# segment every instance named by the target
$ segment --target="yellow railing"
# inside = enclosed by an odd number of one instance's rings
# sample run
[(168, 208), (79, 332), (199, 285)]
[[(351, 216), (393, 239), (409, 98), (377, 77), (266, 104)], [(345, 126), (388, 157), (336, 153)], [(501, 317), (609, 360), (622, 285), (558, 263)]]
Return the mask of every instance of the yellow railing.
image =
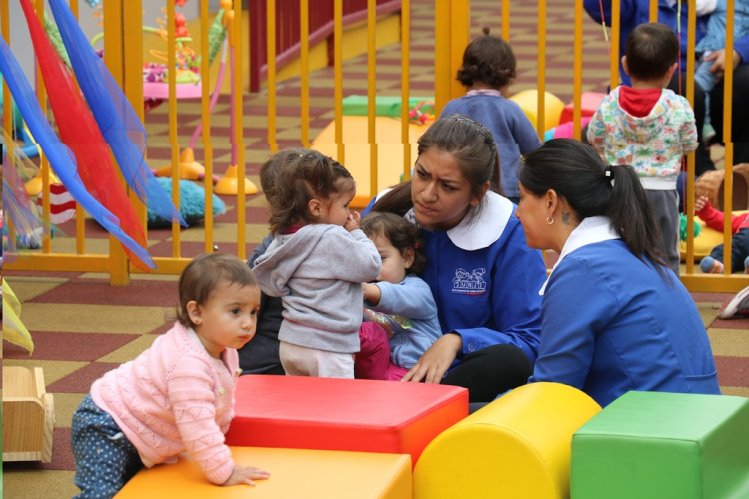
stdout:
[[(72, 252), (55, 251), (50, 237), (49, 198), (50, 167), (42, 155), (43, 215), (46, 236), (40, 250), (17, 253), (6, 264), (6, 269), (57, 271), (106, 272), (112, 284), (127, 284), (132, 273), (142, 272), (129, 263), (119, 243), (112, 237), (105, 253), (90, 252), (86, 245), (85, 214), (79, 209), (76, 221), (75, 248)], [(143, 102), (142, 72), (142, 40), (124, 34), (142, 31), (141, 0), (108, 0), (104, 3), (105, 63), (132, 103)], [(470, 38), (471, 6), (467, 0), (434, 0), (434, 95), (437, 112), (451, 99), (464, 93), (454, 76), (461, 64), (463, 51)], [(731, 213), (733, 144), (727, 142), (725, 148), (725, 195), (726, 219), (724, 234), (726, 275), (706, 275), (694, 270), (694, 232), (688, 228), (686, 268), (683, 280), (692, 291), (735, 291), (747, 285), (746, 277), (730, 275)], [(368, 0), (366, 41), (368, 116), (367, 142), (369, 146), (370, 194), (385, 186), (378, 185), (378, 138), (375, 132), (375, 101), (378, 80), (376, 1)], [(202, 57), (201, 140), (205, 170), (206, 212), (204, 230), (204, 252), (213, 251), (215, 226), (212, 213), (214, 160), (210, 99), (211, 77), (208, 57)], [(343, 134), (344, 60), (343, 0), (335, 0), (333, 7), (333, 109), (338, 160), (344, 162)], [(276, 1), (267, 2), (267, 147), (262, 148), (265, 153), (278, 150), (278, 113), (275, 33)], [(310, 95), (309, 48), (307, 27), (310, 0), (299, 0), (301, 34), (300, 52), (299, 145), (310, 145)], [(538, 134), (544, 134), (547, 41), (546, 36), (547, 0), (538, 0), (537, 19), (537, 58), (521, 64), (536, 68)], [(573, 49), (573, 135), (580, 139), (582, 80), (584, 73), (582, 0), (574, 0), (574, 35), (569, 41)], [(172, 171), (172, 198), (175, 205), (180, 206), (179, 171), (178, 109), (175, 78), (169, 78), (168, 124)], [(401, 53), (400, 98), (404, 104), (410, 98), (411, 0), (403, 0), (400, 25)], [(243, 128), (243, 91), (232, 93), (232, 140), (236, 150), (237, 177), (242, 180), (246, 174)], [(171, 255), (155, 258), (157, 274), (178, 274), (191, 258), (182, 254), (182, 229), (174, 222), (171, 228)], [(228, 26), (229, 39), (238, 68), (244, 56), (242, 41), (247, 38), (240, 0), (230, 0), (226, 5), (234, 10)], [(248, 198), (244, 182), (239, 181), (236, 197), (236, 254), (245, 259), (247, 244), (245, 208)], [(403, 150), (403, 177), (408, 178), (413, 159), (408, 126), (408, 105), (402, 105), (400, 113)], [(208, 0), (199, 0), (200, 39), (198, 43), (200, 54), (207, 54), (209, 49), (209, 23)], [(725, 72), (724, 137), (731, 137), (732, 71)], [(609, 41), (611, 54), (619, 54), (619, 1), (613, 0)], [(513, 11), (521, 1), (501, 0), (501, 33), (510, 39)], [(689, 0), (689, 52), (687, 74), (694, 74), (694, 0)], [(694, 153), (688, 156), (687, 212), (692, 213), (694, 205)], [(175, 46), (175, 2), (165, 1), (169, 48)], [(1, 32), (9, 42), (8, 0), (0, 0)], [(733, 0), (729, 0), (726, 45), (733, 47)], [(619, 59), (612, 56), (609, 67), (611, 86), (619, 82)], [(243, 89), (245, 76), (242, 71), (234, 71), (231, 83), (235, 89)], [(146, 226), (146, 209), (132, 193), (131, 199), (142, 222)], [(38, 76), (37, 97), (42, 106), (47, 101), (44, 88)], [(691, 76), (687, 78), (687, 97), (693, 102), (694, 82)], [(7, 131), (11, 128), (9, 106), (5, 106), (3, 125)], [(657, 16), (657, 0), (650, 0), (650, 18)], [(168, 56), (168, 67), (176, 67), (175, 52), (172, 48)], [(726, 51), (726, 67), (732, 67), (732, 52)], [(44, 0), (36, 0), (38, 13), (43, 10)], [(4, 102), (10, 102), (8, 89), (3, 87)], [(142, 105), (133, 105), (135, 109), (143, 116)], [(74, 0), (70, 3), (75, 13), (79, 5)]]

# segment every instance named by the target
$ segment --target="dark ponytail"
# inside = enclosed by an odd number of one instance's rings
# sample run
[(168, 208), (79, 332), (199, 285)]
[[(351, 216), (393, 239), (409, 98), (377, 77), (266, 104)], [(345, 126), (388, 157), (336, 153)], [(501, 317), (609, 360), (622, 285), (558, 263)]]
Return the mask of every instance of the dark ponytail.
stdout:
[(547, 142), (539, 148), (527, 154), (518, 174), (520, 182), (527, 191), (539, 196), (552, 189), (570, 205), (579, 220), (594, 216), (608, 216), (612, 226), (633, 254), (640, 259), (646, 258), (654, 262), (659, 273), (663, 273), (666, 264), (658, 248), (660, 235), (651, 204), (633, 168), (628, 165), (606, 165), (591, 146), (571, 139), (556, 139)]
[(632, 252), (639, 257), (646, 256), (652, 261), (661, 265), (667, 265), (660, 251), (658, 242), (661, 237), (660, 230), (657, 224), (651, 203), (633, 167), (629, 165), (611, 165), (606, 167), (605, 171), (611, 172), (612, 184), (610, 200), (606, 214), (611, 220), (612, 225), (617, 231)]

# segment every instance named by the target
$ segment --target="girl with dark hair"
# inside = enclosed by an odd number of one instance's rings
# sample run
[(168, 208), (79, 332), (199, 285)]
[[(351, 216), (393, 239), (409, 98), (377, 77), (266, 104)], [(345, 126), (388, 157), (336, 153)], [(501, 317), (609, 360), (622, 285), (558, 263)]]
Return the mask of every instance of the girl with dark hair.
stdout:
[(360, 218), (358, 213), (348, 210), (355, 193), (355, 182), (349, 172), (338, 162), (314, 150), (295, 148), (277, 152), (264, 167), (275, 171), (275, 179), (265, 195), (270, 204), (270, 227), (274, 238), (264, 253), (258, 257), (253, 268), (263, 292), (270, 296), (281, 297), (283, 305), (283, 318), (278, 335), (280, 361), (287, 375), (354, 378), (354, 354), (359, 351), (358, 329), (361, 325), (363, 293), (361, 283), (375, 279), (380, 271), (381, 260), (375, 246), (359, 228)]
[(526, 382), (537, 354), (540, 324), (540, 298), (537, 291), (546, 277), (545, 266), (540, 252), (528, 248), (512, 202), (500, 194), (499, 161), (496, 144), (490, 131), (475, 120), (461, 115), (453, 115), (436, 120), (419, 140), (413, 178), (381, 197), (375, 205), (374, 210), (402, 213), (419, 227), (425, 244), (426, 264), (420, 276), (427, 282), (435, 298), (443, 334), (421, 357), (402, 379), (408, 381), (452, 384), (469, 388), (470, 402), (489, 402), (499, 394)]
[(176, 324), (136, 358), (106, 373), (94, 382), (72, 417), (71, 440), (76, 469), (75, 484), (81, 491), (77, 498), (112, 498), (142, 468), (172, 462), (185, 451), (201, 469), (206, 479), (216, 485), (229, 486), (243, 484), (254, 485), (256, 480), (269, 479), (269, 473), (255, 467), (236, 464), (224, 439), (234, 415), (234, 391), (239, 372), (237, 349), (243, 347), (254, 337), (260, 303), (260, 292), (254, 275), (244, 262), (234, 255), (213, 253), (196, 256), (182, 271), (178, 285), (179, 305)]
[(559, 258), (539, 293), (543, 295), (539, 355), (530, 381), (560, 382), (581, 389), (604, 407), (628, 390), (719, 394), (717, 372), (704, 325), (694, 302), (675, 274), (669, 271), (658, 251), (658, 230), (648, 198), (633, 168), (628, 165), (606, 165), (592, 147), (570, 139), (556, 139), (548, 142), (527, 156), (519, 174), (521, 198), (517, 212), (530, 247), (557, 251)]
[(461, 114), (469, 116), (486, 126), (491, 132), (498, 149), (501, 160), (501, 181), (507, 197), (514, 202), (518, 202), (517, 171), (520, 161), (520, 156), (540, 146), (541, 142), (534, 128), (519, 105), (509, 99), (509, 89), (516, 76), (516, 60), (510, 44), (501, 38), (490, 34), (489, 28), (484, 27), (483, 33), (469, 43), (464, 52), (462, 66), (457, 72), (457, 79), (467, 90), (466, 95), (452, 100), (446, 104), (441, 115)]
[(373, 212), (362, 218), (361, 228), (374, 243), (382, 260), (382, 268), (375, 282), (362, 283), (366, 307), (364, 311), (365, 319), (359, 331), (361, 348), (355, 359), (355, 373), (357, 378), (370, 379), (400, 380), (419, 359), (424, 352), (441, 336), (435, 301), (429, 286), (417, 275), (424, 267), (425, 261), (422, 242), (418, 229), (398, 214)]

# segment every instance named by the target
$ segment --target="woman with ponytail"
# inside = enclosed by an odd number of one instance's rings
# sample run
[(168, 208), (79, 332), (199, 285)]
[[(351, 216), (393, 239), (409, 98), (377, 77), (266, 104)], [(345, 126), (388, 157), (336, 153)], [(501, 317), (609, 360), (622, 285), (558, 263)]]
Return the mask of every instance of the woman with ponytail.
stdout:
[(519, 172), (521, 200), (516, 214), (522, 223), (529, 247), (555, 250), (560, 257), (539, 292), (543, 297), (541, 312), (541, 338), (538, 357), (530, 381), (560, 382), (581, 389), (604, 407), (628, 390), (719, 394), (717, 372), (705, 328), (692, 298), (676, 276), (670, 272), (658, 250), (659, 233), (648, 198), (633, 168), (628, 165), (606, 165), (592, 147), (570, 139), (556, 139), (528, 154)]

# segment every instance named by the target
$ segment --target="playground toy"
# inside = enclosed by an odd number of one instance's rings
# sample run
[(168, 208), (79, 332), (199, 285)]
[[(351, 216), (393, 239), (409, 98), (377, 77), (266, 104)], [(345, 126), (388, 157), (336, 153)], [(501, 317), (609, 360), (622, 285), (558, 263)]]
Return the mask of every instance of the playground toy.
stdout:
[[(510, 97), (510, 100), (519, 105), (535, 129), (537, 128), (538, 116), (538, 89), (528, 89), (520, 92)], [(560, 117), (565, 104), (556, 96), (548, 92), (544, 92), (544, 119), (543, 130), (547, 130), (560, 124)]]
[(352, 379), (262, 375), (240, 376), (235, 391), (235, 416), (226, 435), (226, 444), (232, 445), (396, 453), (410, 454), (415, 464), (424, 448), (437, 434), (468, 415), (468, 394), (465, 388), (447, 385)]
[[(236, 126), (234, 108), (236, 57), (231, 32), (234, 13), (231, 0), (221, 0), (220, 8), (211, 26), (209, 34), (209, 64), (212, 62), (221, 47), (221, 59), (216, 81), (209, 103), (209, 111), (213, 110), (217, 102), (225, 75), (227, 46), (229, 46), (229, 61), (231, 76), (231, 119), (231, 128), (230, 137), (232, 144), (231, 162), (222, 178), (209, 179), (217, 184), (214, 189), (217, 194), (234, 195), (238, 192), (237, 164), (238, 160), (237, 147), (234, 140)], [(192, 40), (188, 33), (184, 15), (179, 14), (175, 16), (175, 23), (177, 50), (179, 55), (177, 73), (183, 81), (178, 81), (176, 98), (200, 98), (202, 93), (198, 71), (199, 60), (187, 43)], [(189, 145), (182, 150), (177, 166), (179, 179), (203, 180), (205, 176), (205, 167), (195, 160), (194, 150), (202, 129), (202, 123), (199, 123), (192, 134)], [(168, 99), (168, 86), (165, 81), (168, 76), (168, 69), (162, 64), (151, 63), (144, 69), (144, 96), (153, 98)], [(245, 177), (244, 189), (246, 194), (254, 194), (258, 192), (257, 186)], [(173, 165), (169, 164), (155, 171), (158, 176), (172, 176)], [(162, 24), (160, 30), (154, 31), (166, 40), (166, 32)], [(156, 53), (157, 58), (165, 59), (162, 54)], [(179, 5), (184, 5), (186, 0), (182, 0)], [(146, 94), (146, 86), (151, 93)]]
[[(142, 247), (146, 246), (145, 232), (128, 198), (125, 189), (119, 180), (108, 148), (93, 116), (74, 84), (62, 61), (47, 37), (41, 23), (37, 17), (29, 0), (20, 0), (24, 12), (41, 72), (46, 84), (50, 104), (57, 122), (60, 135), (64, 143), (71, 149), (77, 160), (77, 171), (87, 189), (113, 213), (117, 213), (123, 231)], [(141, 261), (137, 255), (126, 246), (124, 248), (132, 262), (142, 269), (152, 268), (151, 262)]]
[(572, 439), (571, 494), (574, 499), (667, 498), (692, 499), (714, 499), (747, 497), (749, 489), (749, 398), (734, 396), (630, 391), (618, 398), (576, 431)]
[[(441, 499), (498, 497), (532, 499), (561, 499), (569, 497), (570, 445), (573, 433), (586, 421), (600, 411), (600, 406), (586, 394), (572, 387), (558, 383), (540, 382), (521, 386), (505, 394), (439, 434), (424, 450), (414, 470), (414, 499)], [(609, 497), (602, 493), (598, 498)]]
[(155, 184), (155, 178), (145, 160), (145, 144), (146, 134), (142, 123), (122, 91), (81, 29), (67, 4), (62, 0), (50, 0), (49, 4), (72, 65), (78, 83), (102, 136), (111, 149), (126, 182), (144, 204), (150, 207), (166, 218), (176, 221), (185, 226), (176, 207), (162, 190), (154, 188), (149, 192), (153, 194), (149, 199), (146, 194), (148, 184)]
[(117, 217), (88, 192), (78, 174), (74, 158), (68, 154), (69, 150), (56, 136), (39, 105), (32, 89), (25, 77), (19, 63), (3, 38), (0, 36), (0, 72), (2, 72), (18, 106), (22, 116), (49, 159), (52, 167), (73, 196), (100, 224), (143, 261), (155, 266), (147, 251), (121, 229)]
[(46, 392), (42, 368), (36, 367), (32, 370), (19, 366), (2, 366), (3, 382), (2, 406), (3, 424), (3, 433), (2, 437), (3, 461), (38, 461), (49, 463), (52, 458), (54, 420), (54, 410), (53, 395)]
[(177, 497), (181, 499), (226, 498), (251, 497), (255, 499), (301, 498), (308, 499), (411, 499), (412, 478), (409, 455), (396, 454), (297, 449), (252, 447), (231, 447), (232, 455), (237, 463), (247, 466), (251, 465), (270, 471), (270, 479), (256, 481), (256, 485), (250, 489), (245, 486), (221, 487), (209, 483), (196, 463), (182, 457), (177, 464), (165, 464), (142, 470), (129, 481), (116, 497), (120, 499), (139, 499), (145, 497)]
[[(370, 146), (367, 142), (369, 119), (365, 116), (351, 116), (343, 115), (342, 120), (344, 155), (344, 164), (349, 170), (356, 181), (356, 194), (350, 205), (355, 208), (365, 208), (375, 193), (401, 182), (404, 170), (404, 147), (401, 136), (401, 122), (386, 116), (375, 116), (375, 134), (377, 142), (377, 181), (373, 190), (370, 184)], [(335, 137), (335, 121), (331, 121), (313, 141), (312, 147), (324, 154), (335, 158), (339, 155)], [(409, 123), (408, 128), (412, 162), (416, 159), (418, 151), (417, 139), (426, 131), (427, 126)]]

